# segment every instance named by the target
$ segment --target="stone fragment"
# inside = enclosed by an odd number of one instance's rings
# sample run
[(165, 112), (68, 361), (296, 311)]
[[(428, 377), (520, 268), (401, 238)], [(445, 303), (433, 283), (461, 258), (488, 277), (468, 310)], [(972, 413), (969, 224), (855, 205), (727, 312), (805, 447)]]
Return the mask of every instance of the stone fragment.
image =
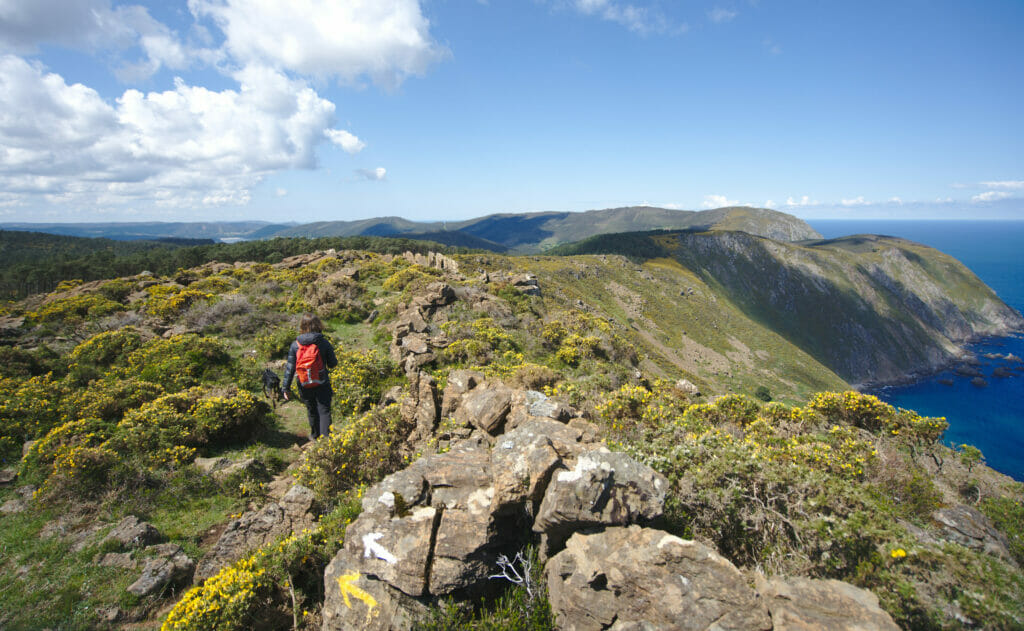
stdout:
[(149, 549), (157, 554), (157, 557), (147, 560), (140, 578), (127, 588), (129, 592), (137, 596), (142, 597), (155, 593), (167, 585), (184, 581), (188, 579), (195, 567), (193, 561), (186, 556), (183, 550), (179, 546), (172, 544), (162, 544)]
[(161, 536), (157, 529), (147, 522), (142, 522), (136, 516), (130, 515), (124, 518), (104, 537), (103, 542), (113, 541), (127, 548), (142, 548), (156, 543)]
[(660, 530), (631, 526), (624, 528), (614, 527), (593, 535), (573, 534), (564, 550), (549, 560), (547, 570), (550, 601), (559, 628), (568, 631), (598, 631), (610, 628), (622, 630), (658, 629), (684, 631), (695, 630), (769, 630), (773, 625), (767, 609), (734, 566), (711, 549), (699, 543), (684, 540)]
[(111, 552), (101, 555), (97, 555), (94, 559), (94, 564), (105, 567), (114, 567), (124, 569), (133, 569), (137, 567), (137, 562), (132, 558), (132, 553), (128, 552), (119, 553)]
[(502, 425), (510, 411), (512, 394), (510, 389), (504, 386), (497, 385), (490, 387), (479, 387), (470, 392), (463, 397), (455, 414), (455, 420), (460, 423), (470, 424), (493, 435), (500, 433)]
[(698, 387), (687, 379), (679, 379), (675, 384), (675, 388), (691, 396), (700, 396), (700, 391)]
[(810, 631), (820, 629), (843, 631), (898, 631), (898, 627), (889, 615), (879, 607), (878, 598), (872, 593), (841, 581), (800, 578), (781, 579), (777, 577), (770, 579), (758, 577), (757, 588), (770, 612), (775, 631)]
[(441, 407), (441, 418), (447, 418), (453, 414), (457, 408), (462, 395), (471, 390), (484, 381), (485, 377), (482, 372), (467, 370), (454, 370), (449, 373)]
[(14, 469), (2, 469), (0, 472), (0, 485), (7, 485), (13, 482), (17, 477), (17, 471)]
[(21, 498), (12, 498), (5, 502), (0, 508), (0, 514), (7, 515), (15, 514), (23, 512), (28, 509), (28, 502)]

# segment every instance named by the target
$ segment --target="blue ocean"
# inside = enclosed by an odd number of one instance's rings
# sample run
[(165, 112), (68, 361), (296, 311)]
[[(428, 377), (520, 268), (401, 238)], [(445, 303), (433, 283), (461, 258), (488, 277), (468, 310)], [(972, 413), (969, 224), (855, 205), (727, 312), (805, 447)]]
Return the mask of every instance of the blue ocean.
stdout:
[[(1024, 482), (1024, 372), (1013, 369), (1024, 367), (1008, 356), (1024, 358), (1024, 336), (981, 340), (970, 347), (982, 362), (977, 368), (988, 383), (988, 387), (977, 387), (971, 383), (971, 377), (959, 375), (951, 371), (931, 376), (911, 385), (882, 388), (874, 393), (887, 402), (898, 407), (915, 410), (925, 416), (945, 416), (950, 424), (943, 441), (950, 445), (971, 444), (981, 449), (991, 467)], [(896, 236), (934, 247), (956, 258), (966, 265), (997, 293), (1009, 305), (1024, 313), (1024, 221), (975, 221), (818, 220), (808, 222), (826, 238), (866, 233)]]

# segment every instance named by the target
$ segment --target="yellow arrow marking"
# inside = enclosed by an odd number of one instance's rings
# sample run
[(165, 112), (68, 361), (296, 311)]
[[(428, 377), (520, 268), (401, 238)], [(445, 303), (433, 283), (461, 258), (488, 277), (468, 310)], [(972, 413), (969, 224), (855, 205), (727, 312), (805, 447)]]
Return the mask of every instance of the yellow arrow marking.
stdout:
[(377, 602), (372, 595), (358, 587), (355, 583), (360, 577), (360, 574), (356, 572), (350, 572), (339, 577), (338, 582), (346, 607), (351, 609), (351, 605), (349, 597), (350, 594), (354, 597), (360, 600), (368, 607), (367, 620), (374, 614), (377, 606)]

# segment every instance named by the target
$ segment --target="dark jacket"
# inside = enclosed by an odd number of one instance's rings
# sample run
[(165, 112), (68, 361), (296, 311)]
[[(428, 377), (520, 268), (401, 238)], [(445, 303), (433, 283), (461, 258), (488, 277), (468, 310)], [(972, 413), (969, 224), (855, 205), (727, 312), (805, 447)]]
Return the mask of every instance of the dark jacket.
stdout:
[(336, 367), (338, 362), (332, 344), (320, 333), (305, 333), (299, 335), (290, 347), (282, 385), (282, 390), (289, 390), (294, 376), (299, 344), (306, 345), (315, 343), (318, 347), (321, 358), (325, 365), (325, 369), (321, 376), (325, 382), (323, 386), (330, 388), (330, 382), (327, 376), (327, 370)]

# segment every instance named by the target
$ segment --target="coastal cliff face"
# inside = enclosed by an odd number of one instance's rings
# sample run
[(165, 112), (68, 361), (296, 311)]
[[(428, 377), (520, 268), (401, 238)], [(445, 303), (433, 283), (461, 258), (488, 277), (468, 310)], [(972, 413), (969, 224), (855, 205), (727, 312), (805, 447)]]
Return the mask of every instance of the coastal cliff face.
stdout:
[(1024, 320), (966, 267), (939, 251), (901, 239), (876, 236), (858, 236), (800, 244), (782, 243), (735, 232), (720, 234), (679, 234), (673, 254), (751, 316), (783, 335), (850, 382), (885, 382), (899, 379), (910, 373), (935, 370), (955, 360), (962, 345), (977, 337), (1003, 335), (1024, 328)]
[[(644, 337), (645, 329), (660, 340), (660, 347), (709, 357), (699, 377), (727, 389), (724, 372), (748, 382), (758, 371), (779, 375), (791, 382), (806, 382), (810, 373), (818, 379), (835, 378), (856, 384), (892, 382), (947, 366), (961, 355), (963, 344), (979, 337), (1004, 335), (1024, 329), (1024, 319), (961, 263), (937, 250), (897, 238), (867, 235), (793, 243), (732, 231), (676, 231), (595, 238), (563, 250), (568, 254), (622, 254), (638, 262), (621, 274), (615, 257), (598, 258), (595, 264), (605, 268), (596, 274), (633, 289), (641, 318), (634, 318), (630, 325)], [(616, 293), (607, 282), (602, 291), (591, 284), (587, 302), (614, 312), (614, 306), (600, 296)], [(657, 332), (685, 330), (684, 340)], [(750, 355), (740, 361), (739, 339)], [(652, 356), (663, 352), (656, 344)], [(725, 361), (711, 361), (716, 354)]]

